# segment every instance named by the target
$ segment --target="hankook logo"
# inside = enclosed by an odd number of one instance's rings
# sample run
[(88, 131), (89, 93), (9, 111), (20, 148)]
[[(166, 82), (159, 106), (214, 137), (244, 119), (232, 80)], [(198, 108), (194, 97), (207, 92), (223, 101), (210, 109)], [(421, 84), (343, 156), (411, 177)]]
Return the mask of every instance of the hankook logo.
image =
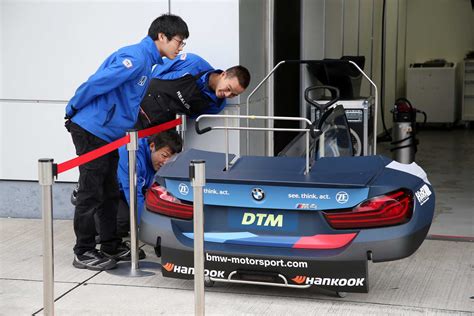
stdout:
[(294, 283), (298, 284), (315, 285), (337, 286), (346, 287), (364, 287), (365, 278), (327, 278), (313, 277), (301, 276), (297, 276), (291, 279)]
[(253, 188), (252, 191), (252, 196), (256, 201), (260, 201), (264, 199), (265, 195), (264, 191), (260, 188)]

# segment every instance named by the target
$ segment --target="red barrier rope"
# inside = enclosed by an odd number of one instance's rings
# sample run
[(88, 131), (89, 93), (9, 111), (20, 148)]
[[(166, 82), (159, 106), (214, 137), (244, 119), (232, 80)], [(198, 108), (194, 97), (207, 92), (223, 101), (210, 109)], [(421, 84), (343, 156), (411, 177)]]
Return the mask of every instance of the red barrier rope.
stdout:
[[(64, 172), (93, 160), (106, 154), (130, 142), (130, 137), (127, 135), (115, 141), (77, 157), (64, 162), (57, 165), (57, 169), (54, 175), (57, 175)], [(138, 131), (138, 138), (143, 138), (162, 131), (167, 130), (181, 124), (183, 119), (179, 118), (150, 128)]]
[(138, 138), (141, 138), (146, 137), (151, 135), (177, 126), (182, 124), (182, 120), (183, 119), (179, 118), (174, 120), (161, 124), (157, 126), (151, 127), (147, 129), (141, 130), (138, 131)]
[(108, 144), (101, 147), (93, 150), (85, 154), (72, 159), (62, 163), (58, 164), (57, 169), (57, 174), (59, 174), (75, 167), (86, 163), (104, 155), (130, 142), (130, 138), (128, 135)]

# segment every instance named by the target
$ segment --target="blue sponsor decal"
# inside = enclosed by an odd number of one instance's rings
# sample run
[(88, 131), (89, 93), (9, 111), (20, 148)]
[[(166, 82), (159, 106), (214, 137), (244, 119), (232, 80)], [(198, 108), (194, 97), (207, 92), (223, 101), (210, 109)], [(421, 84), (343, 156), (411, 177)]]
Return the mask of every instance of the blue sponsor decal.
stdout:
[[(309, 211), (314, 211), (332, 209), (350, 208), (367, 199), (369, 188), (328, 188), (306, 187), (290, 187), (280, 186), (240, 184), (218, 183), (207, 183), (203, 189), (204, 203), (210, 205), (218, 205), (254, 209), (263, 208), (273, 210), (278, 210), (305, 209)], [(189, 201), (193, 201), (193, 190), (189, 181), (183, 181), (166, 179), (166, 186), (169, 192), (179, 199)]]

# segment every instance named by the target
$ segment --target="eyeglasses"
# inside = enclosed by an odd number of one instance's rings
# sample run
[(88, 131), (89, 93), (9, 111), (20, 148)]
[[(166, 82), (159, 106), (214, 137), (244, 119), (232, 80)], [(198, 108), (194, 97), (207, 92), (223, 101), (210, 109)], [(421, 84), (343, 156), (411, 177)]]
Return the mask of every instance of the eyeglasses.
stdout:
[(174, 41), (178, 42), (180, 48), (181, 48), (185, 47), (186, 43), (184, 40), (179, 40), (173, 37), (172, 40), (176, 40)]

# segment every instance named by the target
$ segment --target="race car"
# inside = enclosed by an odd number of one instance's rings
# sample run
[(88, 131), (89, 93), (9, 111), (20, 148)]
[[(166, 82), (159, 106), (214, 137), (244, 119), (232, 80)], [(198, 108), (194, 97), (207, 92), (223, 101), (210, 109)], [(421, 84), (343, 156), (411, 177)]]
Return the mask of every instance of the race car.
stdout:
[(416, 163), (402, 164), (380, 155), (356, 157), (343, 154), (348, 151), (348, 143), (341, 135), (348, 134), (337, 120), (345, 112), (335, 109), (332, 115), (324, 115), (330, 124), (319, 124), (317, 131), (313, 125), (312, 157), (309, 171), (306, 157), (263, 157), (249, 156), (237, 157), (221, 153), (191, 149), (182, 152), (158, 171), (153, 187), (148, 190), (140, 226), (140, 240), (154, 247), (157, 255), (161, 257), (163, 275), (167, 277), (193, 279), (193, 191), (189, 178), (189, 165), (192, 160), (205, 160), (206, 184), (203, 189), (204, 207), (204, 244), (205, 274), (209, 280), (219, 282), (248, 283), (298, 288), (317, 287), (337, 292), (356, 292), (367, 293), (369, 289), (368, 260), (379, 262), (401, 259), (412, 255), (423, 242), (431, 225), (435, 204), (435, 194), (426, 174)]

